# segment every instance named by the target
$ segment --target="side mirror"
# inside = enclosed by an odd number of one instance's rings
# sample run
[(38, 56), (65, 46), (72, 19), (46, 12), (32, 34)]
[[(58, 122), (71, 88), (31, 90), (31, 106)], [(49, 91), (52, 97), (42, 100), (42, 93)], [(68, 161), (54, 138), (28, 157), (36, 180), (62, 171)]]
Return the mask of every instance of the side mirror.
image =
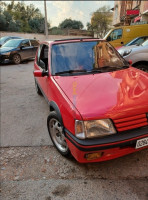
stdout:
[(132, 65), (132, 60), (129, 60), (128, 63), (130, 65)]
[(110, 40), (111, 42), (111, 37), (109, 35), (106, 40), (109, 42)]
[(19, 48), (22, 49), (26, 46), (23, 45)]
[(34, 72), (33, 70), (34, 77), (41, 77), (48, 76), (48, 72), (44, 70), (43, 71), (39, 70), (35, 70)]

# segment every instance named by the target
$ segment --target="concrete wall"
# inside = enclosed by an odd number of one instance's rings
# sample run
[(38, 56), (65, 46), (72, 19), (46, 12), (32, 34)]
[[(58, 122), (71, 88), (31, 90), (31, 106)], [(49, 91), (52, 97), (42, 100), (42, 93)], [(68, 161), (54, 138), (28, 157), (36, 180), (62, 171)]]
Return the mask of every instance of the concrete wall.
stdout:
[(88, 36), (71, 36), (55, 35), (48, 35), (48, 36), (47, 40), (44, 34), (27, 33), (11, 32), (6, 32), (0, 31), (0, 37), (9, 36), (17, 36), (22, 37), (28, 39), (26, 38), (33, 39), (35, 38), (40, 41), (50, 40), (59, 39), (74, 38), (78, 38), (82, 37), (85, 38), (85, 37), (87, 38)]

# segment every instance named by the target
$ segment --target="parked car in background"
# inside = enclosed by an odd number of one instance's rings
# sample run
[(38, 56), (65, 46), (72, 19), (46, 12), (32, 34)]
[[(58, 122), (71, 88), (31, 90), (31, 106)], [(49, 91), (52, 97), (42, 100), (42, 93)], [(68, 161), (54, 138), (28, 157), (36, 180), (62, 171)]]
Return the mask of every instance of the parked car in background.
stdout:
[(37, 40), (31, 39), (12, 39), (14, 40), (10, 40), (3, 45), (0, 49), (0, 62), (2, 62), (7, 59), (14, 62), (15, 64), (19, 64), (22, 60), (30, 59), (35, 57), (36, 51), (38, 47), (39, 43)]
[(118, 50), (119, 53), (123, 56), (126, 61), (132, 60), (130, 61), (132, 61), (132, 65), (137, 68), (141, 69), (145, 71), (148, 71), (148, 39), (139, 46), (134, 45), (123, 47), (119, 49)]
[(128, 46), (135, 45), (139, 46), (148, 39), (148, 36), (140, 36), (142, 37), (138, 37), (134, 39), (123, 46)]
[(24, 39), (22, 37), (12, 36), (4, 36), (6, 37), (1, 37), (0, 40), (0, 47), (8, 41), (12, 39)]
[(137, 25), (124, 26), (116, 27), (112, 29), (108, 32), (104, 38), (106, 40), (115, 47), (119, 47), (124, 45), (128, 42), (135, 38), (140, 36), (144, 36), (148, 34), (148, 24), (135, 24)]
[(123, 47), (124, 49), (125, 46), (129, 46), (134, 45), (139, 46), (145, 41), (148, 39), (148, 36), (140, 36), (142, 37), (138, 37), (129, 42), (123, 46), (117, 47), (116, 46), (117, 51), (118, 49)]
[(130, 66), (110, 44), (104, 40), (83, 38), (79, 38), (46, 42), (40, 43), (34, 64), (34, 73), (36, 90), (39, 95), (43, 94), (48, 103), (50, 111), (47, 121), (47, 125), (50, 137), (57, 150), (64, 156), (68, 156), (72, 154), (76, 160), (82, 163), (103, 161), (115, 158), (134, 152), (141, 150), (148, 147), (148, 74), (140, 70)]

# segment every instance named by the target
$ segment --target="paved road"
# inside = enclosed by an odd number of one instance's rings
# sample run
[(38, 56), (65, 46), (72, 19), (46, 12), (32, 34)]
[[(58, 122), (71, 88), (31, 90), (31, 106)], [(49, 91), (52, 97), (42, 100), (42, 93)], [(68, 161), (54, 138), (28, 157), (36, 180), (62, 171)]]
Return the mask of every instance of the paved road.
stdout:
[(33, 68), (33, 60), (19, 65), (5, 64), (0, 67), (1, 71), (1, 141), (1, 177), (2, 183), (1, 188), (1, 196), (3, 200), (19, 199), (20, 200), (59, 200), (63, 199), (68, 200), (72, 199), (85, 200), (85, 199), (92, 200), (129, 200), (148, 200), (148, 150), (144, 150), (118, 159), (101, 163), (87, 164), (79, 164), (72, 158), (68, 160), (60, 155), (53, 146), (48, 136), (46, 121), (49, 111), (48, 106), (44, 98), (37, 95), (34, 86), (34, 79), (32, 74)]
[(35, 146), (46, 145), (51, 144), (48, 134), (46, 124), (46, 120), (49, 113), (49, 109), (47, 104), (43, 97), (36, 94), (34, 83), (33, 72), (33, 61), (29, 62), (18, 65), (14, 65), (10, 64), (1, 66), (1, 114), (2, 112), (1, 121), (1, 146), (5, 147), (10, 146)]

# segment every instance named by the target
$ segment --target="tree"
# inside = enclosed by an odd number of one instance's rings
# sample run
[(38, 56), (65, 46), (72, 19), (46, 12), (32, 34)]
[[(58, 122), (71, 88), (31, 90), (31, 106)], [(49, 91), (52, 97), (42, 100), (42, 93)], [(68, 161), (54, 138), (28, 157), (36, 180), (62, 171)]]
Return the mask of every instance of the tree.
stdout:
[(87, 25), (87, 30), (90, 31), (94, 30), (93, 29), (92, 25), (90, 24), (92, 23), (87, 22), (86, 27)]
[[(26, 6), (24, 2), (17, 2), (17, 3), (13, 0), (8, 4), (4, 3), (5, 2), (0, 2), (0, 25), (0, 30), (7, 31), (26, 32), (36, 32), (43, 33), (45, 28), (44, 25), (44, 18), (41, 13), (41, 11), (37, 8), (35, 8), (33, 4), (28, 5)], [(48, 21), (48, 27), (50, 27), (50, 23)]]
[(91, 25), (93, 29), (93, 31), (97, 32), (98, 36), (102, 38), (108, 31), (109, 29), (109, 25), (111, 24), (112, 18), (111, 19), (112, 14), (113, 13), (109, 12), (109, 7), (105, 6), (102, 7), (97, 10), (97, 11), (92, 14), (91, 23)]
[(6, 21), (5, 16), (0, 14), (0, 31), (5, 30), (6, 26)]
[(82, 29), (84, 27), (81, 21), (71, 20), (73, 19), (65, 19), (64, 21), (59, 24), (59, 28), (64, 29)]
[[(44, 33), (44, 28), (45, 30), (44, 23), (44, 18), (43, 17), (41, 18), (34, 18), (30, 20), (29, 21), (29, 25), (32, 31), (36, 33)], [(48, 22), (48, 27), (49, 29), (50, 25)]]
[(10, 13), (8, 11), (4, 11), (3, 14), (3, 18), (5, 19), (6, 23), (5, 22), (5, 27), (1, 27), (5, 29), (3, 30), (10, 30), (8, 28), (11, 21), (12, 21), (12, 17)]

